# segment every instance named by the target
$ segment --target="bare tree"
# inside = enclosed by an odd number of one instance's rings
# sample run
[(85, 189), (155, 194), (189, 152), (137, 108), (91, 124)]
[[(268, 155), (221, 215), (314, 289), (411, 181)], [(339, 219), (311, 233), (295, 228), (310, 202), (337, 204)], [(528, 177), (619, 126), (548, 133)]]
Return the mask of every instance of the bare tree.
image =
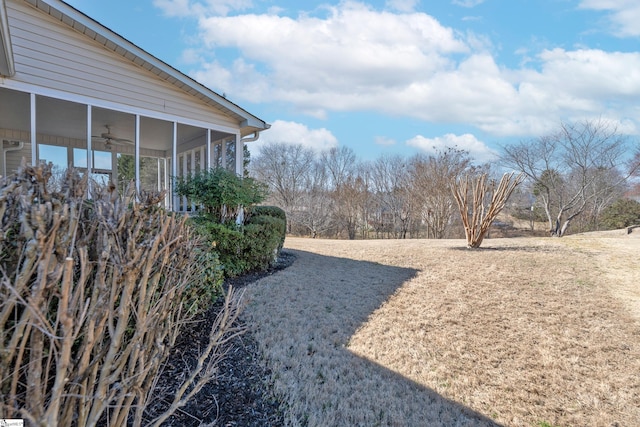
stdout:
[(349, 239), (355, 239), (359, 219), (362, 193), (367, 191), (364, 187), (364, 182), (361, 178), (357, 176), (358, 170), (355, 153), (349, 147), (331, 148), (322, 155), (321, 161), (329, 176), (329, 187), (334, 204), (333, 215), (338, 233), (346, 231)]
[(393, 232), (395, 238), (406, 238), (410, 223), (412, 210), (412, 198), (409, 189), (409, 179), (408, 170), (406, 166), (406, 162), (401, 156), (379, 157), (373, 165), (372, 176), (372, 182), (379, 211), (377, 214), (379, 221), (390, 226), (390, 227), (384, 231)]
[[(640, 145), (636, 150), (633, 158), (629, 161), (628, 166), (628, 171), (631, 177), (640, 178)], [(631, 188), (630, 193), (640, 197), (640, 180), (636, 180), (631, 183)]]
[(338, 148), (332, 148), (322, 154), (321, 161), (327, 171), (330, 181), (330, 186), (334, 189), (341, 187), (354, 173), (357, 165), (355, 152), (351, 148), (343, 146)]
[(415, 199), (416, 216), (420, 218), (427, 227), (427, 238), (445, 238), (455, 209), (456, 203), (450, 188), (450, 183), (465, 172), (470, 166), (470, 159), (468, 153), (462, 150), (452, 149), (438, 152), (435, 156), (418, 155), (409, 160), (412, 195)]
[(271, 202), (285, 210), (288, 216), (293, 219), (301, 197), (305, 193), (308, 175), (312, 169), (315, 158), (314, 152), (300, 144), (295, 145), (280, 143), (271, 143), (262, 147), (259, 155), (254, 158), (250, 165), (252, 175), (269, 186)]
[(291, 220), (309, 231), (313, 238), (323, 234), (332, 228), (334, 224), (332, 216), (333, 206), (333, 200), (327, 188), (328, 177), (327, 172), (322, 162), (316, 161), (312, 166), (310, 172), (305, 176), (304, 183), (305, 192), (301, 195), (299, 203), (296, 208), (292, 213)]
[(505, 206), (507, 199), (524, 178), (523, 173), (514, 177), (514, 173), (504, 174), (497, 186), (492, 179), (488, 184), (486, 172), (473, 180), (467, 175), (463, 180), (454, 179), (451, 184), (451, 188), (455, 197), (461, 216), (464, 225), (468, 248), (479, 248), (492, 223)]
[(622, 198), (629, 187), (628, 183), (618, 169), (610, 169), (606, 170), (594, 171), (594, 179), (586, 189), (588, 202), (585, 211), (582, 229), (584, 231), (599, 230), (599, 221), (602, 211), (618, 199)]
[(504, 147), (502, 159), (505, 165), (523, 173), (532, 183), (537, 201), (545, 211), (551, 235), (560, 237), (565, 234), (573, 219), (583, 213), (589, 201), (611, 191), (620, 182), (611, 182), (593, 191), (593, 184), (606, 172), (621, 166), (627, 146), (627, 139), (619, 133), (614, 125), (602, 120), (592, 120), (571, 124), (562, 124), (558, 132), (530, 141), (524, 141), (514, 145)]

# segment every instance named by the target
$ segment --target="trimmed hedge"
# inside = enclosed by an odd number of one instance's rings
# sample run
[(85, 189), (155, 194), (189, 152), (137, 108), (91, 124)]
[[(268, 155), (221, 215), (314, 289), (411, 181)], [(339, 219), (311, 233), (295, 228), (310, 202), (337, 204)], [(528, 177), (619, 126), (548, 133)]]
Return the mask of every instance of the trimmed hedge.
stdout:
[(282, 246), (282, 236), (285, 224), (282, 219), (267, 215), (256, 215), (255, 211), (245, 226), (237, 226), (232, 223), (221, 224), (209, 216), (203, 215), (192, 219), (196, 232), (209, 243), (212, 249), (216, 252), (223, 267), (224, 276), (233, 277), (256, 270), (263, 270), (269, 268), (277, 258), (278, 251)]
[[(251, 215), (258, 217), (262, 217), (266, 216), (280, 219), (282, 222), (279, 231), (280, 241), (278, 247), (278, 251), (282, 249), (285, 240), (286, 234), (286, 214), (284, 210), (279, 207), (275, 206), (254, 206)], [(248, 220), (251, 222), (251, 219)]]
[(196, 276), (186, 288), (185, 293), (185, 304), (187, 309), (190, 314), (196, 314), (201, 313), (208, 309), (212, 303), (219, 299), (223, 294), (224, 273), (222, 264), (217, 253), (213, 248), (200, 246), (195, 249), (195, 256), (198, 267)]

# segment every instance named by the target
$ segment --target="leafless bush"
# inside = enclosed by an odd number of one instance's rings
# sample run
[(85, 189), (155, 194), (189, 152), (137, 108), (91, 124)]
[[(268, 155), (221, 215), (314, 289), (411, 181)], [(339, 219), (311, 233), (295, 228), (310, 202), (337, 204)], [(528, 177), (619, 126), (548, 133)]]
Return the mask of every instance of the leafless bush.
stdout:
[(122, 198), (107, 189), (98, 194), (92, 190), (93, 200), (85, 200), (87, 181), (73, 171), (68, 171), (58, 192), (48, 192), (47, 182), (51, 175), (51, 166), (32, 167), (23, 165), (14, 177), (6, 178), (0, 188), (0, 418), (22, 417), (35, 425), (93, 426), (103, 421), (111, 425), (158, 425), (180, 406), (217, 372), (215, 366), (224, 351), (222, 345), (242, 331), (234, 322), (240, 311), (240, 297), (230, 290), (224, 309), (212, 329), (209, 345), (166, 413), (151, 421), (144, 419), (145, 408), (152, 398), (152, 391), (168, 353), (189, 316), (184, 306), (184, 289), (194, 278), (199, 267), (194, 259), (196, 241), (181, 218), (168, 215), (154, 204), (154, 198), (137, 202), (132, 191)]

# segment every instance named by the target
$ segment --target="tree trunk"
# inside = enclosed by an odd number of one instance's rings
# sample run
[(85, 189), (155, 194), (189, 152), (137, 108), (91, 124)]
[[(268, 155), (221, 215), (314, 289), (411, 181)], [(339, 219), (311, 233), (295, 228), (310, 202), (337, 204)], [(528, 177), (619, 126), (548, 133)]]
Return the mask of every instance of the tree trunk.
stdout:
[[(479, 248), (492, 223), (504, 207), (508, 198), (525, 176), (521, 174), (513, 178), (513, 173), (503, 175), (497, 187), (494, 185), (488, 186), (486, 182), (487, 174), (482, 174), (472, 182), (471, 192), (468, 185), (470, 180), (468, 176), (463, 181), (453, 180), (452, 185), (452, 190), (458, 205), (465, 231), (468, 248)], [(489, 205), (485, 207), (485, 201), (488, 197), (490, 201)], [(472, 196), (471, 207), (469, 207), (469, 196)]]

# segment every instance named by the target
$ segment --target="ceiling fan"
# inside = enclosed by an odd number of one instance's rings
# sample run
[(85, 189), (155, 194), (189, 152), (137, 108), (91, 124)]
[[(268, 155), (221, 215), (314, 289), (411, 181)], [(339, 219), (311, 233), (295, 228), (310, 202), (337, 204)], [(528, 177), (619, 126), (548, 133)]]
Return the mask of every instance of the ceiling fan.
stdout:
[(113, 145), (134, 145), (134, 142), (128, 139), (123, 138), (119, 138), (119, 137), (111, 133), (109, 125), (105, 125), (107, 132), (102, 133), (98, 136), (92, 136), (92, 138), (98, 141), (104, 142), (105, 148), (111, 150)]

